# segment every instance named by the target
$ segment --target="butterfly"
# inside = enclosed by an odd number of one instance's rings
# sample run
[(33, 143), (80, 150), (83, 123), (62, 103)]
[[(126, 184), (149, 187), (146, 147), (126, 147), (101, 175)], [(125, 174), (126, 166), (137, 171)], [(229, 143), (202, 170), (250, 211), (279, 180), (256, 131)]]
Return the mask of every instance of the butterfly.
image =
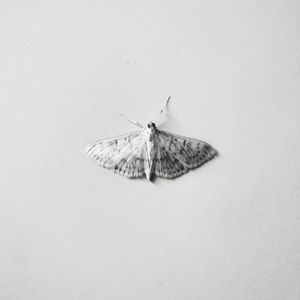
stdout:
[[(129, 178), (146, 177), (149, 182), (154, 176), (153, 175), (164, 178), (171, 179), (178, 177), (186, 173), (190, 170), (199, 167), (217, 155), (217, 150), (206, 142), (160, 130), (155, 123), (150, 121), (145, 128), (137, 121), (124, 117), (138, 127), (138, 131), (131, 132), (120, 136), (100, 140), (93, 143), (86, 148), (87, 155), (96, 161), (102, 167), (113, 170), (114, 172)], [(169, 96), (165, 105), (165, 108), (161, 109), (159, 116), (164, 112), (168, 105), (171, 96)]]

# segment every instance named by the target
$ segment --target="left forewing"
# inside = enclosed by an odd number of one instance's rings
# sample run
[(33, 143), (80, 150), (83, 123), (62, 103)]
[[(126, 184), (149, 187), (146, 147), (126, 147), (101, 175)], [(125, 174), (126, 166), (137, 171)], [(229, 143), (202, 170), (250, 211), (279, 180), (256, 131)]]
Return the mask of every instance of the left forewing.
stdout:
[(105, 168), (114, 170), (117, 173), (126, 177), (140, 177), (144, 175), (144, 163), (145, 151), (144, 147), (143, 138), (140, 131), (127, 134), (113, 138), (106, 139), (98, 141), (92, 144), (86, 148), (87, 155), (94, 159), (99, 165)]

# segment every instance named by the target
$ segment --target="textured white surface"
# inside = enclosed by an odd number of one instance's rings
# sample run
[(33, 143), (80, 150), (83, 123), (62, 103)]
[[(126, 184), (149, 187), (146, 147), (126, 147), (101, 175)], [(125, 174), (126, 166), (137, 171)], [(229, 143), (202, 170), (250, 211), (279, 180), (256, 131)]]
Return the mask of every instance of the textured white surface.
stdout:
[[(144, 299), (180, 300), (185, 299), (231, 299), (292, 300), (300, 298), (300, 240), (299, 203), (300, 195), (299, 46), (299, 1), (282, 0), (224, 1), (36, 1), (2, 1), (0, 5), (0, 129), (1, 145), (0, 177), (0, 299)], [(94, 140), (135, 130), (131, 125), (116, 115), (121, 112), (144, 123), (154, 119), (169, 93), (172, 97), (170, 120), (164, 129), (206, 141), (219, 149), (220, 156), (208, 164), (173, 181), (158, 179), (152, 185), (144, 180), (129, 180), (97, 166), (83, 154), (83, 146)]]

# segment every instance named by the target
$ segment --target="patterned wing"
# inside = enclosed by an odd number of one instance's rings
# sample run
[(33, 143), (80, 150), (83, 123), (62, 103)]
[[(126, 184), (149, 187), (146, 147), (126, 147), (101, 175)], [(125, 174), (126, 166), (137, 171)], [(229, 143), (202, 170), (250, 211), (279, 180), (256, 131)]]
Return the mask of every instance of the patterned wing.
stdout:
[(144, 175), (144, 167), (146, 154), (145, 149), (143, 138), (140, 131), (127, 134), (113, 138), (106, 139), (98, 141), (92, 144), (86, 148), (87, 155), (94, 159), (99, 165), (105, 168), (114, 170), (117, 173), (126, 177), (132, 178), (141, 177)]
[(156, 140), (156, 155), (154, 171), (157, 176), (173, 179), (186, 173), (191, 169), (199, 167), (212, 158), (217, 155), (217, 151), (210, 145), (205, 142), (187, 137), (177, 135), (164, 131), (157, 131)]

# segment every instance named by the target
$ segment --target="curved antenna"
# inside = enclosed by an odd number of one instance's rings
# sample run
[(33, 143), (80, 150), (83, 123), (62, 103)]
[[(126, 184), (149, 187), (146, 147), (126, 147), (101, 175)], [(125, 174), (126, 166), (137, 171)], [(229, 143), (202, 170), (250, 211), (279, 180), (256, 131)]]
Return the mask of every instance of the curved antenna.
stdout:
[(119, 113), (119, 116), (123, 117), (123, 118), (137, 126), (141, 128), (144, 128), (140, 123), (134, 120), (130, 119), (122, 114)]
[(163, 112), (167, 109), (169, 102), (171, 98), (171, 96), (168, 96), (168, 97), (164, 106), (160, 111), (159, 115), (156, 121), (154, 122), (157, 123), (159, 119)]

